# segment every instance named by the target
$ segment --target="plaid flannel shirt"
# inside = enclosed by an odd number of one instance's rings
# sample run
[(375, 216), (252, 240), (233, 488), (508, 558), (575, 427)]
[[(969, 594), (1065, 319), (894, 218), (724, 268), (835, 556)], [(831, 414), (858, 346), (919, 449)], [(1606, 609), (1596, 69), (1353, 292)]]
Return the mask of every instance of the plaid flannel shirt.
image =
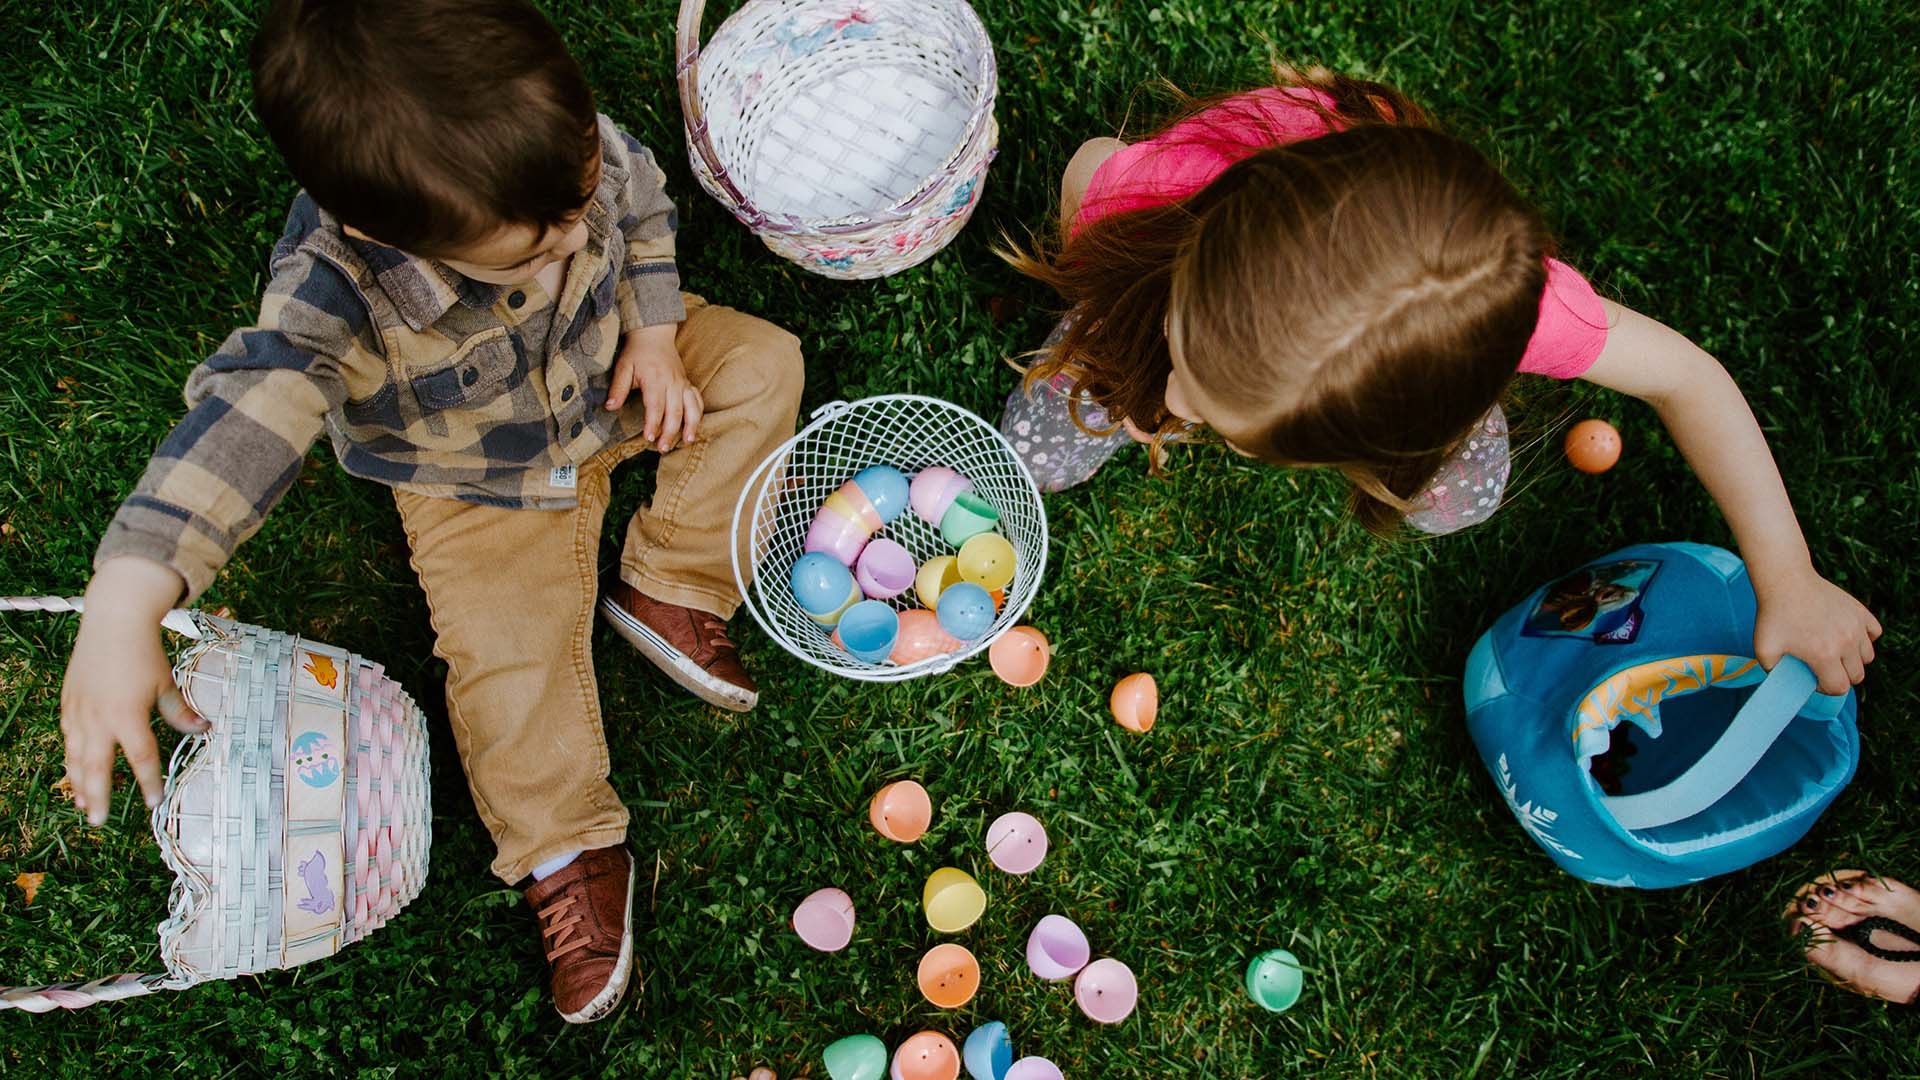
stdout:
[(338, 222), (301, 193), (273, 253), (270, 280), (256, 325), (236, 331), (188, 378), (185, 394), (189, 411), (157, 449), (140, 481), (109, 524), (94, 561), (132, 553), (170, 566), (184, 578), (189, 600), (198, 596), (298, 476), (307, 452), (324, 428), (346, 471), (406, 491), (502, 506), (549, 509), (573, 506), (573, 467), (605, 447), (639, 435), (644, 412), (639, 393), (619, 413), (603, 410), (621, 333), (641, 326), (679, 322), (686, 317), (674, 257), (675, 211), (651, 153), (602, 116), (602, 175), (586, 215), (588, 244), (571, 259), (543, 341), (523, 340), (514, 331), (527, 296), (520, 289), (476, 283), (437, 263), (343, 234)]

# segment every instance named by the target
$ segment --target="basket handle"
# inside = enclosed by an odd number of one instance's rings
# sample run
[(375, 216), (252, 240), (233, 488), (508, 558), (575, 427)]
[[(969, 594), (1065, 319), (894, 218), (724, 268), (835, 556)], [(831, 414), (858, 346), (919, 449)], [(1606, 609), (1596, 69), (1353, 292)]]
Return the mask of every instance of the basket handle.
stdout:
[[(56, 613), (84, 613), (84, 600), (78, 597), (40, 596), (35, 597), (20, 596), (16, 597), (0, 597), (0, 611), (34, 611)], [(196, 641), (204, 636), (204, 632), (190, 609), (172, 609), (162, 618), (161, 626)]]
[(733, 181), (712, 144), (698, 85), (698, 66), (700, 47), (700, 28), (706, 4), (705, 0), (681, 0), (676, 29), (676, 77), (683, 114), (683, 120), (690, 151), (698, 156), (715, 182), (722, 188), (733, 205), (729, 208), (738, 216), (744, 216), (755, 229), (765, 223), (764, 216), (749, 201)]
[(14, 1009), (43, 1014), (56, 1008), (74, 1010), (100, 1003), (147, 995), (163, 988), (166, 976), (157, 975), (120, 974), (85, 982), (73, 982), (21, 987), (0, 986), (0, 1011)]

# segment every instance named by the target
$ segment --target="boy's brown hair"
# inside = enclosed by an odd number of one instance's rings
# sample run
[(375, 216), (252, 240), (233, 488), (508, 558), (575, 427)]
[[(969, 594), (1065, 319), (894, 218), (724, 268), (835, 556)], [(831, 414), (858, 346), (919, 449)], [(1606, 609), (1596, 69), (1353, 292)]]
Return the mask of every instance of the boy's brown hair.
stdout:
[(256, 108), (295, 178), (320, 206), (343, 222), (385, 243), (424, 257), (444, 256), (507, 225), (564, 226), (593, 195), (600, 145), (593, 94), (553, 25), (523, 0), (274, 0), (250, 50)]
[(1352, 482), (1354, 512), (1375, 533), (1393, 532), (1449, 456), (1505, 392), (1535, 327), (1551, 239), (1540, 217), (1470, 144), (1431, 129), (1419, 107), (1389, 87), (1326, 73), (1281, 69), (1280, 86), (1315, 90), (1332, 103), (1302, 100), (1321, 113), (1332, 133), (1259, 151), (1231, 166), (1198, 193), (1168, 205), (1105, 215), (1083, 225), (1051, 252), (1011, 255), (1016, 267), (1055, 287), (1071, 303), (1071, 324), (1057, 347), (1029, 368), (1029, 382), (1064, 373), (1111, 414), (1164, 438), (1183, 427), (1164, 405), (1174, 340), (1199, 409), (1216, 431), (1245, 453), (1276, 464), (1338, 467)]

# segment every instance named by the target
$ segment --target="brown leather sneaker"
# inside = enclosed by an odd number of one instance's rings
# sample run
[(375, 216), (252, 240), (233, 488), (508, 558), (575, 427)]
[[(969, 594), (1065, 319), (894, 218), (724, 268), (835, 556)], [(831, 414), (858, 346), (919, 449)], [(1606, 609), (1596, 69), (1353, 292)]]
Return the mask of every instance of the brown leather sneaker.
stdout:
[(589, 1023), (607, 1016), (623, 998), (633, 972), (631, 926), (635, 871), (632, 857), (623, 845), (583, 852), (569, 865), (527, 888), (523, 895), (536, 914), (540, 927), (543, 949), (551, 970), (551, 991), (556, 1008), (567, 1023)]
[(735, 644), (728, 638), (724, 621), (713, 614), (652, 599), (616, 578), (603, 591), (599, 606), (601, 614), (617, 632), (682, 687), (714, 706), (740, 712), (750, 711), (757, 703), (757, 686), (741, 664)]

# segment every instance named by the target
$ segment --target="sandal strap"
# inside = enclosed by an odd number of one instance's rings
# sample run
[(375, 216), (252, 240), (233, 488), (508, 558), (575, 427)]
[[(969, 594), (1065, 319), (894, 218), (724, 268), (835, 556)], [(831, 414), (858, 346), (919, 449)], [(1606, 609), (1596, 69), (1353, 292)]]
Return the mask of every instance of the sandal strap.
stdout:
[[(1881, 916), (1870, 916), (1848, 926), (1830, 930), (1835, 936), (1843, 938), (1880, 960), (1902, 963), (1920, 962), (1920, 932), (1893, 919)], [(1877, 930), (1903, 939), (1915, 945), (1914, 950), (1889, 950), (1873, 942), (1870, 937)]]

